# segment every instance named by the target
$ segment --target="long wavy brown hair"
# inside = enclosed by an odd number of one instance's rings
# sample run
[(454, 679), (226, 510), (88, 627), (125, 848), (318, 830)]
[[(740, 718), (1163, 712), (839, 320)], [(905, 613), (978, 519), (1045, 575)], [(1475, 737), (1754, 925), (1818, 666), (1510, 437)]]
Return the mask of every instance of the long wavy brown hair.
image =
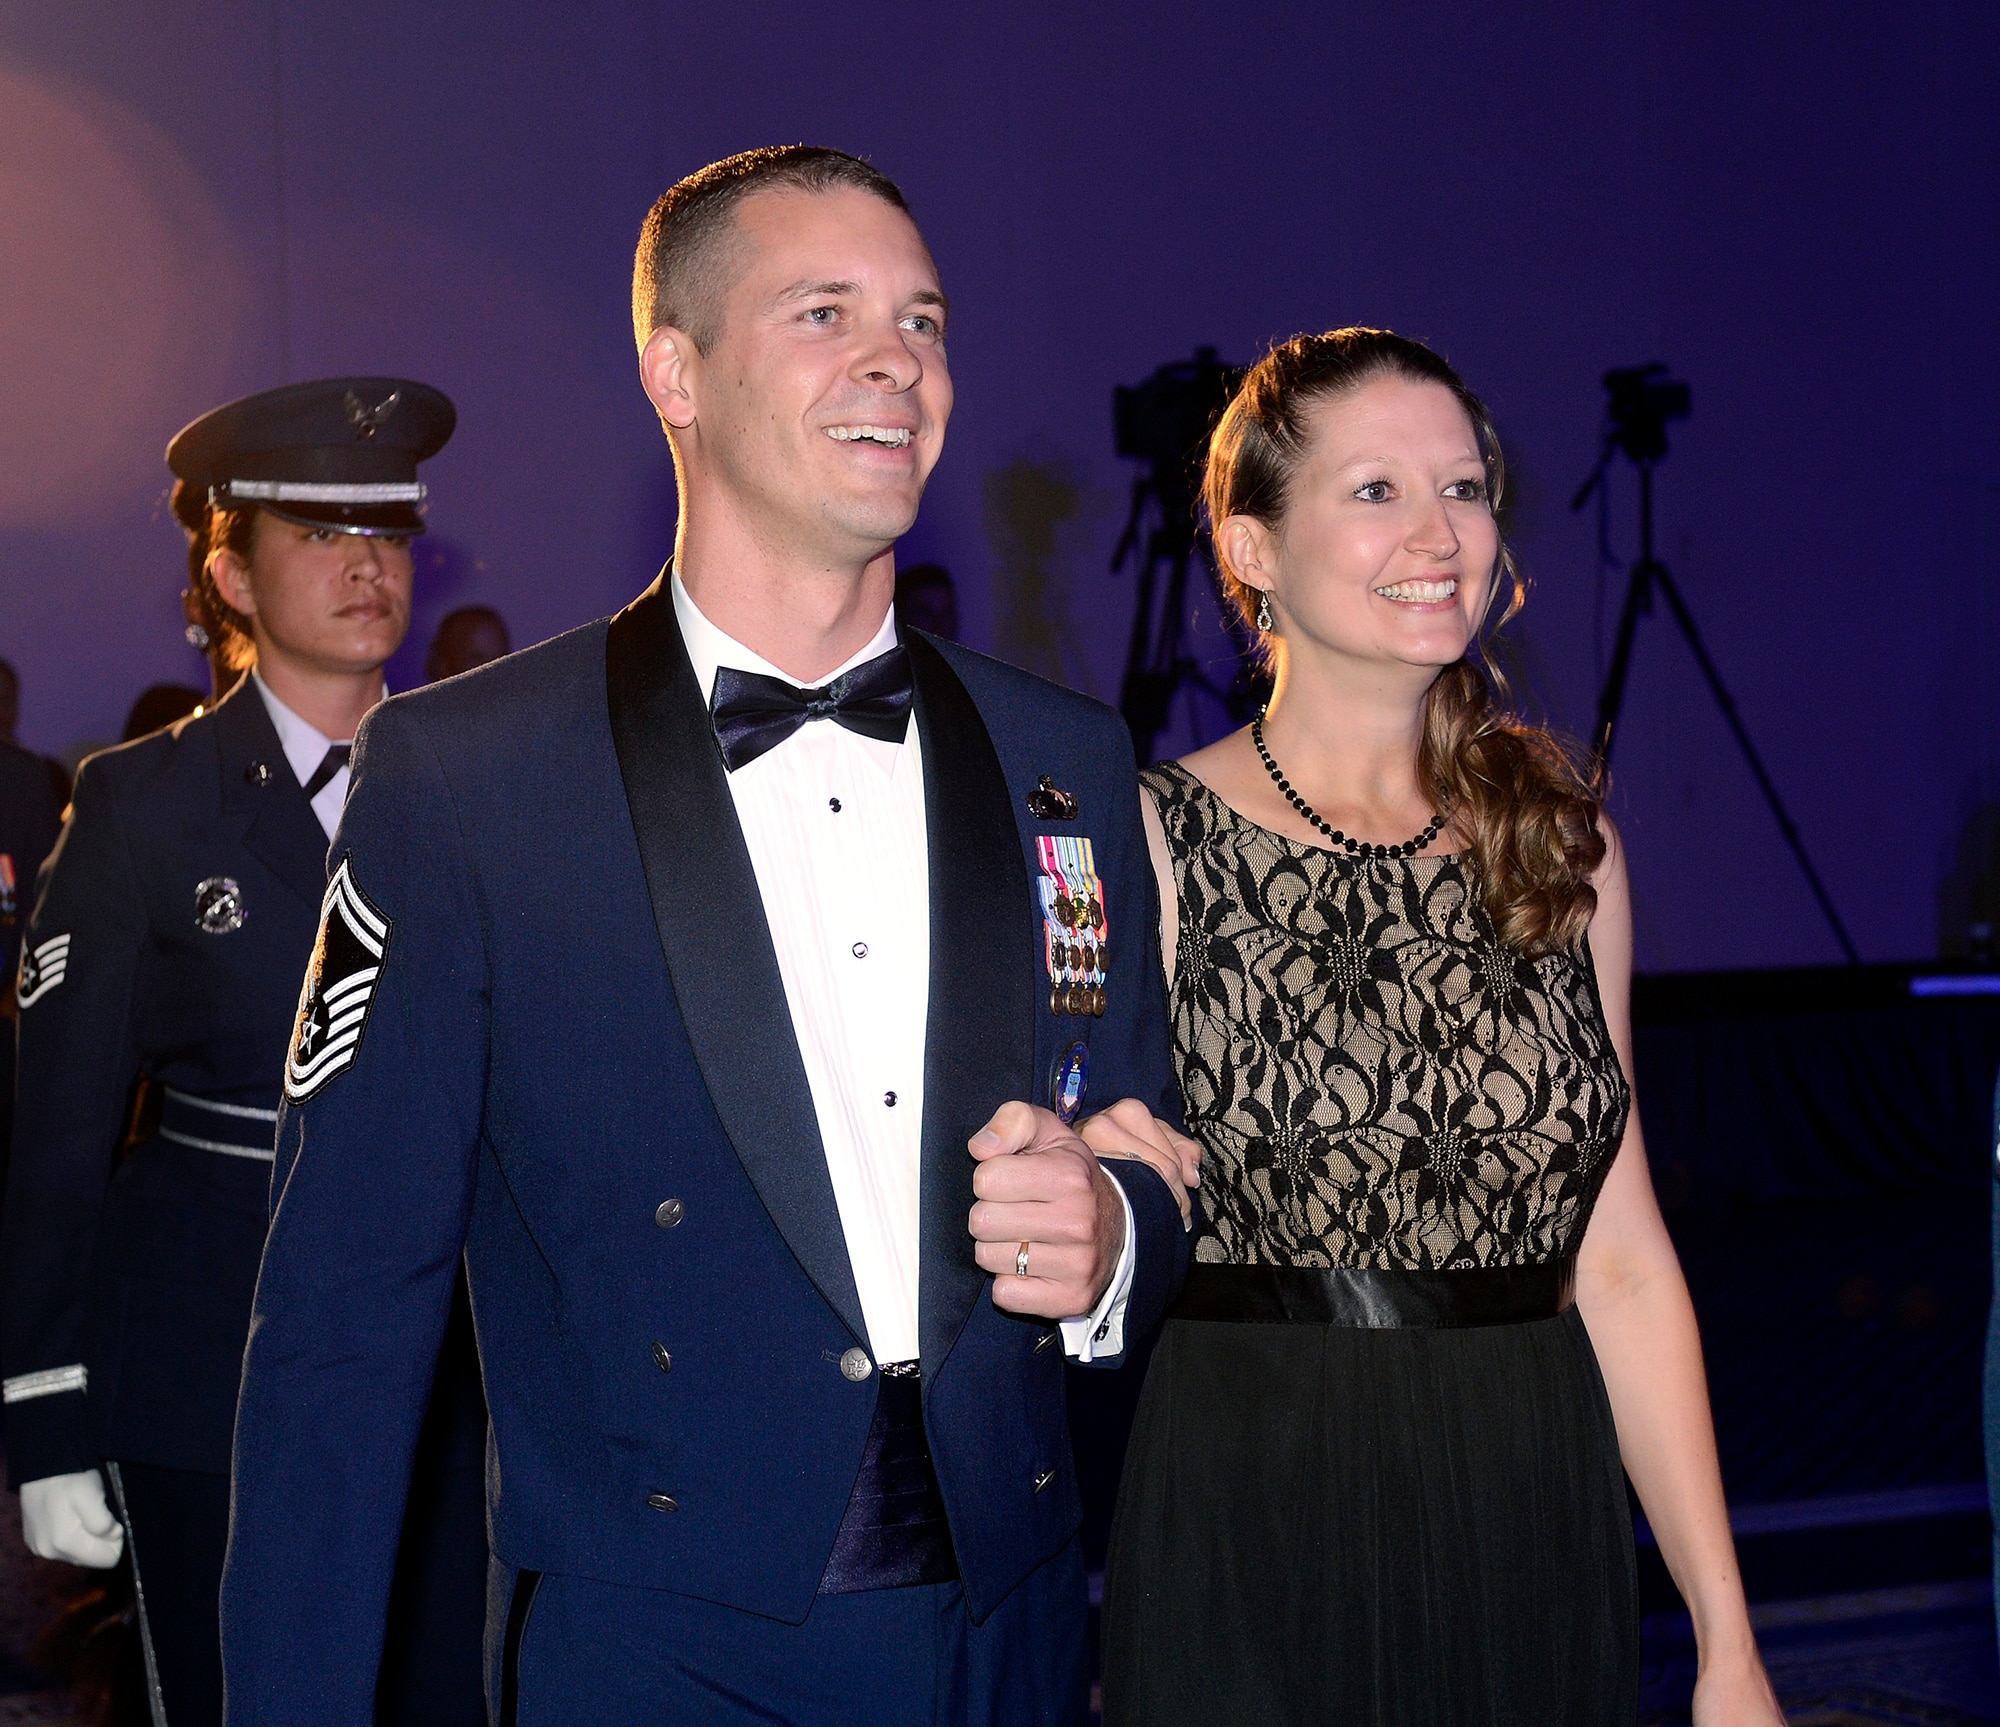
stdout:
[[(1485, 908), (1503, 946), (1531, 957), (1577, 947), (1597, 906), (1591, 878), (1606, 853), (1597, 790), (1564, 740), (1521, 717), (1488, 648), (1494, 634), (1525, 602), (1525, 587), (1503, 533), (1486, 617), (1468, 654), (1441, 671), (1425, 695), (1417, 774), (1422, 790), (1464, 836)], [(1211, 526), (1244, 515), (1277, 532), (1284, 520), (1292, 481), (1307, 457), (1315, 406), (1384, 374), (1438, 384), (1453, 393), (1472, 423), (1484, 465), (1490, 506), (1504, 525), (1505, 461), (1489, 412), (1446, 360), (1426, 345), (1381, 329), (1350, 328), (1296, 337), (1273, 348), (1250, 370), (1211, 435), (1203, 502)], [(1282, 652), (1282, 641), (1255, 625), (1260, 593), (1242, 580), (1217, 550), (1224, 590), (1268, 658)]]

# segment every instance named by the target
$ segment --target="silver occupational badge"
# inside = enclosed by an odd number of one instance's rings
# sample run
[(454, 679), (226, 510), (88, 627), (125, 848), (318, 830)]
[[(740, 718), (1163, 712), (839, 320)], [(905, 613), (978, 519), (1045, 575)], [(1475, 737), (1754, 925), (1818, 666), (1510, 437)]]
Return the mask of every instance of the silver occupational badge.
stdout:
[(213, 935), (222, 935), (239, 930), (245, 922), (246, 913), (239, 884), (232, 878), (223, 876), (204, 879), (196, 888), (196, 923), (203, 932)]
[(353, 878), (351, 857), (343, 859), (326, 890), (319, 936), (309, 964), (291, 1049), (287, 1057), (284, 1090), (294, 1104), (306, 1102), (355, 1060), (392, 929), (388, 918), (363, 895)]

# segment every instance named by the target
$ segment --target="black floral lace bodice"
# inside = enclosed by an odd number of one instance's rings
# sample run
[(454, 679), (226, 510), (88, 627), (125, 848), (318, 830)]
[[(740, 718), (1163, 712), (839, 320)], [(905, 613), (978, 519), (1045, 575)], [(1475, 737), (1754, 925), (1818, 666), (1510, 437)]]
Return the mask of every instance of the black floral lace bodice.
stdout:
[(1194, 1248), (1197, 1261), (1318, 1267), (1441, 1268), (1541, 1262), (1574, 1251), (1624, 1129), (1631, 1096), (1602, 1014), (1588, 949), (1527, 960), (1501, 948), (1461, 857), (1362, 860), (1293, 841), (1245, 820), (1181, 766), (1164, 764), (1143, 775), (1161, 815), (1177, 881), (1179, 916), (1170, 1006), (1189, 1129), (1205, 1148), (1200, 1196), (1208, 1221)]

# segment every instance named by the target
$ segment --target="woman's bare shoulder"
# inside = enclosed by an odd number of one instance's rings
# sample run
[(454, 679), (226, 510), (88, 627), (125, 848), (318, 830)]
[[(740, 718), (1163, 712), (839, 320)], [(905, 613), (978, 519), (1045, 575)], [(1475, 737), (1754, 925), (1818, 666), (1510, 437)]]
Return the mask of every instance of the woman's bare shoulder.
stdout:
[(1621, 897), (1629, 898), (1628, 872), (1625, 849), (1621, 833), (1609, 813), (1599, 808), (1596, 817), (1597, 830), (1605, 845), (1604, 855), (1592, 873), (1591, 884), (1602, 898), (1608, 891)]
[(1255, 760), (1247, 729), (1235, 732), (1177, 759), (1173, 764), (1199, 781), (1227, 801), (1231, 790), (1239, 787)]

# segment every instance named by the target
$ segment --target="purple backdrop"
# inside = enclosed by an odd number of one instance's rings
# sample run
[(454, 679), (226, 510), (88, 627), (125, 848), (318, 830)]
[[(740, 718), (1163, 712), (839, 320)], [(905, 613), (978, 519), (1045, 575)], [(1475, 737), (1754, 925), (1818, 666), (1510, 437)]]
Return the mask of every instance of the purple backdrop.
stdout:
[[(525, 643), (615, 607), (651, 577), (671, 541), (669, 462), (634, 376), (625, 280), (639, 216), (671, 178), (737, 147), (804, 137), (868, 153), (907, 188), (953, 294), (957, 421), (908, 556), (941, 558), (960, 576), (970, 639), (1114, 697), (1131, 587), (1105, 570), (1130, 475), (1110, 454), (1108, 391), (1207, 341), (1243, 360), (1271, 336), (1346, 322), (1384, 323), (1440, 344), (1492, 401), (1523, 478), (1520, 543), (1537, 585), (1522, 654), (1551, 712), (1585, 730), (1618, 586), (1599, 596), (1595, 521), (1565, 508), (1596, 452), (1603, 368), (1662, 357), (1693, 384), (1695, 409), (1660, 476), (1661, 543), (1866, 956), (1907, 958), (1937, 950), (1940, 885), (2000, 788), (2000, 461), (1993, 298), (2000, 14), (1966, 0), (1912, 7), (1282, 6), (956, 9), (879, 22), (867, 9), (423, 4), (15, 0), (0, 29), (0, 648), (24, 673), (23, 737), (52, 752), (113, 735), (140, 685), (199, 672), (179, 638), (180, 537), (164, 509), (166, 436), (216, 401), (294, 377), (407, 370), (457, 398), (462, 430), (438, 462), (417, 636), (456, 603), (493, 602)], [(1642, 964), (1656, 969), (1827, 960), (1833, 946), (1669, 624), (1657, 616), (1642, 635), (1615, 800), (1635, 854)], [(1614, 541), (1631, 548), (1631, 478), (1619, 475)]]

